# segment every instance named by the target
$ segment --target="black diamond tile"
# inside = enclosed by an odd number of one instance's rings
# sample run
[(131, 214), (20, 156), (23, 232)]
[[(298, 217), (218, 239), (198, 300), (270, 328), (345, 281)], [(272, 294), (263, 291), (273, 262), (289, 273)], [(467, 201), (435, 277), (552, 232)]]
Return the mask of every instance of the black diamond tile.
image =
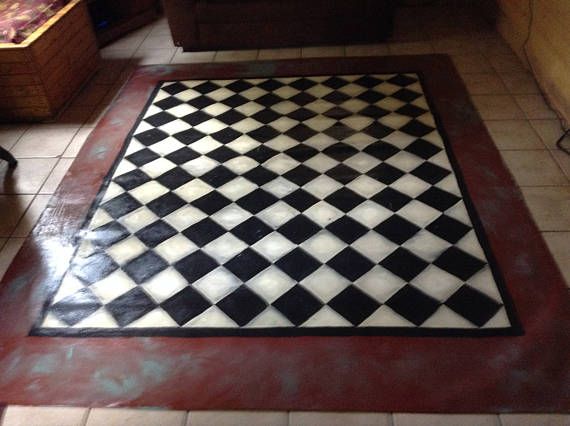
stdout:
[(325, 198), (325, 201), (343, 211), (346, 213), (354, 208), (366, 199), (347, 188), (341, 188)]
[(446, 169), (426, 161), (416, 168), (410, 172), (410, 173), (423, 180), (433, 185), (437, 183), (447, 176), (452, 172)]
[(380, 307), (379, 303), (354, 286), (350, 285), (344, 290), (328, 302), (328, 306), (332, 307), (335, 311), (339, 313), (354, 325), (358, 325), (367, 318)]
[(384, 81), (381, 79), (369, 75), (365, 75), (361, 77), (360, 77), (353, 82), (365, 88), (371, 88), (376, 86), (382, 83)]
[(135, 233), (138, 239), (142, 241), (146, 245), (150, 248), (153, 248), (170, 238), (178, 233), (176, 229), (164, 222), (159, 220), (143, 228)]
[(106, 248), (124, 239), (130, 235), (129, 231), (116, 221), (112, 221), (99, 227), (88, 233), (86, 239), (90, 240), (96, 247), (101, 247)]
[(347, 85), (348, 83), (347, 81), (343, 79), (336, 76), (332, 76), (321, 83), (323, 85), (333, 89), (338, 89)]
[(362, 130), (362, 132), (377, 139), (381, 139), (389, 135), (394, 132), (394, 129), (383, 125), (378, 122), (375, 122), (370, 125)]
[(59, 319), (69, 325), (73, 326), (94, 313), (102, 306), (98, 298), (87, 288), (83, 288), (71, 295), (64, 298), (51, 306), (50, 311)]
[(154, 152), (150, 150), (145, 148), (127, 156), (125, 158), (138, 167), (140, 167), (150, 162), (160, 158), (160, 156)]
[(441, 148), (425, 140), (421, 139), (418, 139), (406, 147), (405, 150), (417, 156), (427, 160), (434, 155), (441, 151)]
[(354, 155), (360, 152), (355, 148), (347, 144), (340, 142), (334, 144), (329, 146), (323, 150), (323, 153), (336, 160), (341, 162)]
[(391, 113), (391, 111), (382, 108), (376, 105), (368, 105), (360, 111), (359, 110), (359, 114), (367, 117), (377, 119), (385, 116)]
[(263, 143), (275, 138), (280, 134), (279, 132), (270, 126), (265, 125), (247, 133), (247, 135), (259, 142)]
[(194, 179), (192, 175), (187, 172), (179, 167), (176, 167), (166, 172), (157, 178), (156, 179), (160, 184), (172, 190), (177, 188)]
[(351, 99), (351, 97), (341, 92), (337, 91), (333, 91), (322, 98), (328, 102), (338, 105), (340, 105), (350, 99)]
[(352, 282), (356, 280), (369, 271), (375, 264), (350, 247), (347, 247), (327, 262), (327, 265)]
[(312, 147), (307, 145), (299, 144), (292, 147), (285, 151), (286, 154), (297, 161), (301, 163), (306, 161), (319, 153), (319, 151)]
[(299, 186), (302, 186), (311, 181), (321, 174), (312, 169), (301, 164), (300, 165), (290, 170), (282, 176)]
[(208, 215), (211, 215), (215, 213), (230, 204), (231, 204), (231, 200), (228, 199), (221, 194), (216, 191), (213, 191), (191, 202), (192, 205), (198, 208)]
[(206, 94), (211, 92), (220, 88), (221, 87), (216, 84), (215, 84), (210, 81), (205, 82), (193, 87), (192, 89), (202, 94)]
[(209, 218), (206, 218), (201, 221), (192, 225), (182, 232), (184, 236), (185, 236), (193, 242), (198, 246), (201, 247), (205, 245), (224, 234), (226, 230)]
[(171, 95), (175, 95), (183, 91), (188, 90), (188, 87), (183, 84), (179, 82), (176, 82), (163, 87), (160, 89), (170, 94)]
[(308, 239), (322, 229), (321, 227), (303, 215), (297, 215), (279, 228), (278, 231), (279, 232), (293, 242), (299, 244)]
[(153, 200), (146, 205), (153, 213), (162, 218), (173, 212), (186, 205), (186, 202), (175, 194), (170, 192), (169, 192)]
[(247, 324), (264, 310), (267, 306), (266, 302), (256, 294), (245, 286), (241, 286), (217, 303), (217, 306), (227, 315), (240, 326), (244, 326)]
[(259, 163), (263, 163), (268, 160), (274, 156), (278, 154), (278, 152), (264, 145), (260, 145), (247, 152), (245, 155), (253, 159)]
[(248, 211), (254, 214), (256, 214), (279, 200), (276, 197), (269, 193), (259, 188), (241, 198), (236, 202), (239, 206)]
[(301, 281), (312, 273), (321, 266), (321, 263), (300, 248), (296, 248), (275, 262), (275, 263), (280, 269), (296, 281)]
[(217, 188), (229, 182), (237, 177), (237, 175), (222, 165), (209, 171), (200, 177), (201, 180), (207, 183), (211, 186)]
[(174, 163), (178, 165), (184, 164), (190, 161), (200, 157), (201, 155), (190, 148), (186, 147), (183, 147), (166, 155), (165, 158)]
[(282, 101), (283, 101), (283, 99), (271, 93), (262, 96), (256, 99), (255, 98), (255, 102), (259, 104), (268, 108)]
[(414, 91), (404, 88), (403, 88), (394, 93), (393, 92), (390, 96), (393, 98), (395, 98), (405, 102), (411, 102), (421, 96), (422, 95)]
[(268, 108), (267, 108), (255, 113), (252, 117), (252, 118), (261, 123), (266, 124), (270, 123), (276, 120), (281, 117), (281, 115), (274, 111)]
[(395, 212), (410, 202), (412, 198), (400, 192), (389, 187), (388, 187), (383, 190), (372, 197), (371, 199), (381, 205)]
[(417, 117), (426, 113), (427, 111), (424, 109), (416, 106), (412, 104), (407, 104), (396, 110), (397, 113), (400, 114), (412, 117)]
[(445, 215), (442, 215), (427, 226), (426, 229), (435, 235), (453, 244), (457, 243), (471, 228), (471, 227), (457, 220)]
[(179, 105), (183, 103), (184, 102), (179, 99), (175, 97), (171, 96), (153, 103), (155, 104), (152, 104), (164, 110), (167, 110)]
[(212, 305), (208, 300), (192, 287), (188, 286), (168, 299), (163, 302), (160, 306), (181, 326), (202, 313)]
[(320, 200), (304, 190), (300, 188), (294, 191), (283, 198), (285, 202), (301, 212), (305, 211), (307, 209), (319, 201)]
[(232, 108), (235, 108), (240, 106), (249, 102), (250, 101), (246, 98), (238, 94), (236, 94), (221, 101), (224, 104)]
[(421, 228), (397, 215), (394, 215), (389, 218), (374, 228), (375, 231), (392, 241), (398, 244), (402, 244), (416, 234)]
[(288, 84), (290, 86), (300, 91), (304, 91), (318, 84), (314, 81), (306, 78), (300, 78)]
[(376, 158), (384, 161), (401, 151), (399, 149), (388, 143), (384, 142), (376, 142), (366, 147), (363, 151), (368, 154), (373, 156)]
[(165, 132), (159, 129), (152, 129), (139, 133), (133, 137), (138, 140), (142, 145), (148, 146), (152, 145), (162, 140), (166, 139), (169, 135)]
[(295, 140), (301, 142), (303, 142), (317, 134), (318, 132), (307, 126), (305, 124), (299, 123), (299, 124), (286, 131), (285, 134)]
[(441, 211), (444, 211), (456, 204), (460, 199), (460, 198), (448, 192), (435, 187), (432, 187), (426, 191), (416, 198), (418, 200), (432, 207)]
[(181, 120), (193, 126), (196, 126), (212, 118), (212, 116), (200, 110), (199, 110), (182, 117), (181, 116)]
[(231, 109), (227, 111), (217, 116), (216, 115), (216, 119), (224, 123), (224, 124), (231, 125), (236, 123), (246, 118), (246, 115), (243, 114), (233, 109)]
[(336, 106), (335, 106), (323, 113), (323, 115), (329, 118), (338, 120), (342, 120), (342, 119), (350, 116), (354, 114), (340, 107)]
[(177, 119), (178, 118), (168, 113), (163, 111), (164, 112), (161, 112), (145, 118), (144, 121), (145, 121), (153, 126), (158, 127), (168, 123)]
[(409, 282), (425, 269), (428, 265), (428, 263), (422, 259), (407, 250), (402, 248), (399, 248), (381, 261), (380, 265), (387, 269), (396, 275)]
[(198, 250), (176, 262), (173, 266), (186, 280), (190, 284), (194, 283), (197, 280), (219, 267), (218, 263), (212, 258), (200, 250)]
[(250, 181), (258, 185), (258, 186), (262, 186), (267, 183), (279, 176), (277, 174), (261, 166), (258, 166), (241, 175)]
[(347, 184), (356, 178), (360, 176), (360, 173), (353, 169), (341, 163), (331, 169), (328, 170), (325, 174), (330, 177), (343, 184)]
[(115, 219), (117, 219), (141, 207), (141, 204), (137, 200), (127, 193), (124, 193), (100, 205), (109, 215)]
[(139, 284), (143, 283), (168, 267), (168, 263), (152, 251), (149, 250), (130, 261), (122, 268), (132, 280)]
[(210, 136), (221, 143), (226, 144), (227, 144), (233, 141), (242, 135), (243, 134), (229, 127), (227, 127), (217, 132), (211, 134)]
[(141, 288), (135, 287), (112, 301), (105, 306), (106, 310), (112, 315), (120, 327), (125, 327), (150, 312), (158, 306), (145, 294), (145, 293)]
[(405, 173), (398, 169), (386, 163), (382, 163), (367, 172), (366, 175), (383, 183), (387, 185), (392, 183), (404, 175)]
[(405, 125), (399, 129), (400, 131), (413, 136), (418, 137), (422, 137), (434, 130), (434, 128), (426, 125), (414, 119), (413, 119)]
[(288, 291), (271, 304), (296, 326), (301, 325), (322, 308), (323, 304), (314, 296), (309, 292), (300, 286), (294, 286)]
[(488, 296), (474, 289), (467, 285), (462, 285), (444, 304), (471, 322), (479, 327), (483, 326), (495, 315), (502, 305)]
[(330, 137), (339, 141), (346, 139), (358, 132), (352, 128), (347, 126), (342, 123), (338, 122), (323, 131), (323, 133)]
[(450, 247), (439, 256), (433, 263), (440, 268), (460, 278), (465, 281), (467, 280), (484, 267), (486, 263), (479, 259), (455, 247)]
[(281, 82), (274, 79), (269, 79), (263, 82), (257, 85), (261, 88), (266, 91), (270, 92), (274, 91), (284, 86), (285, 84)]
[(187, 145), (189, 145), (201, 139), (206, 136), (205, 134), (199, 131), (192, 128), (175, 134), (172, 136), (179, 141)]
[(318, 114), (314, 112), (305, 108), (300, 108), (286, 115), (289, 118), (299, 121), (304, 121), (314, 117)]
[(197, 109), (203, 109), (217, 102), (206, 96), (198, 96), (187, 101), (187, 103)]
[(247, 248), (224, 264), (224, 267), (230, 271), (244, 282), (249, 280), (267, 268), (271, 264), (267, 260), (251, 249)]
[(334, 222), (328, 225), (326, 229), (342, 240), (347, 244), (351, 244), (370, 230), (360, 223), (351, 218), (347, 216), (343, 216)]
[(253, 87), (254, 87), (254, 85), (244, 80), (239, 79), (241, 80), (236, 80), (227, 85), (226, 88), (227, 88), (232, 91), (238, 93), (240, 93)]
[(206, 154), (208, 157), (213, 159), (221, 163), (223, 163), (240, 155), (226, 146), (220, 146), (220, 147)]
[(357, 96), (357, 98), (368, 103), (373, 104), (387, 97), (383, 94), (377, 91), (372, 90), (368, 90), (364, 92), (363, 92)]
[(407, 86), (416, 82), (417, 82), (417, 79), (406, 75), (401, 74), (397, 74), (397, 75), (391, 78), (387, 81), (395, 85), (402, 86)]
[(409, 285), (406, 285), (390, 298), (386, 303), (386, 305), (405, 318), (417, 326), (419, 326), (425, 322), (431, 315), (433, 315), (440, 305), (437, 300), (415, 288)]
[(101, 280), (119, 268), (119, 267), (109, 256), (101, 252), (97, 252), (86, 258), (80, 257), (76, 258), (71, 266), (72, 273), (83, 282), (89, 285)]
[(305, 92), (302, 92), (295, 95), (288, 99), (290, 101), (298, 105), (303, 106), (304, 106), (317, 100), (317, 98), (316, 97)]
[(231, 233), (239, 238), (243, 241), (250, 245), (254, 244), (273, 231), (270, 227), (263, 222), (255, 217), (251, 217), (245, 221), (235, 227), (231, 231)]
[(131, 171), (114, 178), (112, 180), (126, 190), (130, 190), (135, 188), (151, 180), (146, 174), (139, 169), (136, 169)]

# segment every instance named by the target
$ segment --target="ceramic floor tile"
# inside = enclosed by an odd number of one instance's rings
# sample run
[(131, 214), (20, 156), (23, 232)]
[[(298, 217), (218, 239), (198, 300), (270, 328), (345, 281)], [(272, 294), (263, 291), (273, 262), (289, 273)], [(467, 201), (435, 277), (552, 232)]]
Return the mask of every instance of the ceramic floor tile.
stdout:
[(175, 64), (180, 63), (194, 63), (209, 62), (213, 62), (216, 53), (215, 51), (193, 52), (183, 52), (182, 48), (178, 48), (176, 52), (171, 61), (171, 63)]
[(517, 72), (526, 72), (525, 68), (517, 56), (513, 53), (505, 55), (497, 55), (491, 54), (487, 57), (495, 70), (500, 73)]
[(499, 150), (538, 150), (546, 148), (527, 120), (498, 120), (496, 121), (486, 121), (485, 124), (496, 145)]
[(470, 74), (464, 74), (462, 77), (467, 87), (469, 93), (473, 95), (498, 94), (507, 94), (507, 89), (502, 81), (496, 73), (472, 73)]
[(46, 180), (39, 192), (41, 194), (53, 194), (56, 190), (59, 184), (67, 172), (73, 161), (73, 159), (67, 158), (61, 158), (58, 162)]
[(88, 408), (64, 407), (41, 407), (7, 406), (3, 419), (2, 426), (82, 426), (87, 416)]
[(168, 48), (172, 49), (175, 48), (171, 35), (168, 32), (167, 34), (155, 35), (148, 35), (140, 45), (138, 49), (163, 49)]
[(560, 121), (556, 119), (552, 119), (550, 120), (530, 120), (531, 125), (547, 147), (553, 150), (558, 149), (556, 146), (556, 142), (560, 137), (563, 133), (563, 130)]
[(524, 113), (528, 119), (556, 119), (557, 117), (556, 113), (548, 107), (542, 95), (529, 95), (514, 95), (515, 100)]
[(252, 61), (257, 59), (258, 54), (258, 50), (232, 50), (230, 51), (220, 51), (216, 52), (214, 59), (215, 62), (221, 62), (244, 61)]
[(316, 46), (314, 47), (303, 47), (301, 52), (303, 58), (320, 57), (340, 57), (345, 55), (345, 50), (344, 46)]
[(499, 75), (505, 85), (508, 89), (510, 93), (515, 94), (536, 94), (540, 93), (538, 86), (535, 80), (531, 74), (527, 72), (509, 72), (507, 73), (500, 73)]
[(19, 222), (17, 228), (13, 231), (12, 237), (27, 237), (37, 222), (40, 216), (44, 210), (48, 203), (51, 197), (50, 195), (37, 195), (32, 202)]
[(566, 280), (567, 285), (570, 287), (570, 232), (546, 232), (542, 234), (562, 273)]
[(353, 45), (349, 45), (345, 47), (346, 56), (381, 56), (390, 54), (388, 44), (383, 43), (381, 44)]
[(133, 55), (138, 48), (138, 44), (136, 47), (128, 48), (122, 48), (118, 49), (107, 46), (100, 49), (100, 55), (103, 60), (129, 60)]
[(37, 193), (57, 162), (57, 158), (24, 158), (19, 160), (17, 167), (12, 171), (8, 171), (0, 169), (0, 194), (33, 194)]
[(525, 115), (511, 96), (505, 95), (474, 95), (472, 99), (483, 120), (497, 120), (520, 119), (524, 119)]
[(95, 106), (99, 104), (103, 99), (109, 90), (111, 85), (102, 85), (88, 84), (78, 93), (74, 99), (71, 104), (72, 107), (91, 106)]
[(532, 215), (541, 231), (570, 231), (570, 186), (562, 186), (560, 187), (538, 187), (534, 188), (528, 187), (522, 189), (525, 200), (531, 211)]
[(55, 122), (60, 125), (66, 125), (73, 126), (77, 128), (83, 125), (89, 118), (92, 114), (95, 108), (95, 105), (91, 105), (87, 106), (71, 106), (62, 111)]
[(566, 426), (570, 425), (570, 415), (566, 414), (500, 414), (501, 426)]
[(375, 413), (354, 413), (332, 412), (289, 412), (289, 425), (292, 426), (376, 426), (391, 426), (391, 417), (389, 414)]
[(137, 66), (146, 65), (162, 64), (166, 64), (170, 63), (173, 57), (177, 50), (178, 49), (174, 47), (164, 48), (141, 48), (136, 51), (131, 60), (133, 64), (136, 64)]
[(212, 425), (221, 426), (284, 426), (288, 425), (288, 415), (286, 412), (256, 411), (189, 411), (187, 426), (208, 426)]
[(389, 43), (388, 46), (390, 54), (397, 55), (405, 55), (422, 54), (426, 54), (433, 53), (433, 48), (431, 43), (423, 41), (416, 42)]
[(0, 147), (10, 150), (16, 143), (21, 136), (22, 136), (29, 126), (30, 125), (20, 125), (7, 124), (3, 125), (0, 125)]
[(73, 158), (77, 156), (80, 150), (90, 134), (94, 128), (88, 127), (83, 127), (77, 132), (67, 147), (65, 151), (61, 156), (65, 158), (68, 157)]
[(443, 414), (393, 414), (393, 420), (394, 426), (455, 426), (459, 425), (464, 426), (499, 426), (499, 420), (496, 415), (488, 414), (461, 414), (457, 415)]
[(570, 155), (567, 153), (557, 149), (558, 150), (552, 150), (551, 153), (557, 163), (569, 181), (570, 183)]
[(111, 85), (116, 82), (116, 81), (123, 70), (127, 65), (129, 63), (128, 59), (118, 58), (103, 58), (100, 65), (98, 70), (91, 80), (91, 84), (100, 85)]
[(18, 252), (23, 244), (25, 240), (24, 238), (10, 238), (4, 245), (0, 253), (0, 281), (4, 275)]
[(471, 54), (479, 53), (479, 49), (475, 42), (475, 39), (467, 35), (460, 35), (462, 36), (435, 38), (431, 42), (435, 53), (452, 54), (466, 54), (473, 53)]
[(60, 156), (65, 150), (78, 130), (77, 126), (64, 125), (58, 124), (38, 124), (30, 127), (22, 136), (10, 152), (17, 158), (52, 157)]
[(23, 215), (28, 208), (34, 197), (33, 195), (0, 195), (0, 210), (2, 213), (0, 216), (0, 237), (9, 237), (12, 233)]
[(502, 151), (501, 154), (507, 166), (513, 175), (519, 186), (563, 185), (569, 182), (550, 154), (546, 149), (542, 151)]
[(187, 418), (187, 413), (183, 411), (155, 410), (140, 409), (99, 408), (91, 409), (85, 426), (184, 426)]
[(504, 40), (497, 32), (493, 30), (490, 35), (479, 37), (476, 43), (479, 48), (481, 53), (489, 57), (494, 56), (507, 56), (511, 57), (514, 53), (510, 47)]
[(267, 60), (290, 59), (294, 59), (301, 58), (301, 48), (280, 48), (276, 49), (262, 49), (259, 51), (258, 60)]
[(494, 72), (494, 69), (490, 63), (483, 54), (477, 53), (471, 54), (464, 54), (452, 55), (451, 57), (457, 69), (461, 74), (478, 73), (485, 73)]

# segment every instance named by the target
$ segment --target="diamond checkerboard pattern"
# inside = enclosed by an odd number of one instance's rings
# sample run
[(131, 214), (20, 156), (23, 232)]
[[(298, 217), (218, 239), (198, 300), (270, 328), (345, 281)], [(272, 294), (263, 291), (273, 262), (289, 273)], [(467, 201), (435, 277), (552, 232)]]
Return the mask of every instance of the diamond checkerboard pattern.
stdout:
[(172, 330), (212, 329), (212, 333), (246, 334), (251, 329), (281, 330), (286, 334), (326, 328), (340, 330), (426, 329), (499, 329), (511, 326), (498, 287), (471, 221), (453, 169), (416, 73), (380, 75), (355, 75), (163, 82), (128, 143), (87, 228), (82, 233), (79, 249), (42, 319), (39, 331), (100, 329), (130, 332), (153, 329), (160, 335)]

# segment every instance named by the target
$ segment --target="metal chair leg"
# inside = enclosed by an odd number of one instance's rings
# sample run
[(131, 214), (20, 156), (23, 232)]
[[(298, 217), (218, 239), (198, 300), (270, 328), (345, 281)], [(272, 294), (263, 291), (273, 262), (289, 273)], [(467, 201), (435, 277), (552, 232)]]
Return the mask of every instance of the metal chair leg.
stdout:
[(11, 153), (10, 153), (5, 149), (1, 147), (0, 148), (0, 159), (2, 159), (8, 162), (10, 168), (14, 168), (17, 164), (17, 160), (15, 159)]

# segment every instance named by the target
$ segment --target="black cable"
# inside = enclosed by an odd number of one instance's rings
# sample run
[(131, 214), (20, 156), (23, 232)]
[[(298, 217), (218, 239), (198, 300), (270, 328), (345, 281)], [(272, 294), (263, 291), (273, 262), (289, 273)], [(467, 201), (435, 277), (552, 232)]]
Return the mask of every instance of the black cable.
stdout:
[(568, 129), (564, 131), (564, 132), (556, 142), (556, 144), (557, 148), (564, 152), (568, 155), (570, 155), (570, 150), (569, 150), (562, 145), (563, 140), (565, 139), (568, 134), (570, 134), (570, 129)]

